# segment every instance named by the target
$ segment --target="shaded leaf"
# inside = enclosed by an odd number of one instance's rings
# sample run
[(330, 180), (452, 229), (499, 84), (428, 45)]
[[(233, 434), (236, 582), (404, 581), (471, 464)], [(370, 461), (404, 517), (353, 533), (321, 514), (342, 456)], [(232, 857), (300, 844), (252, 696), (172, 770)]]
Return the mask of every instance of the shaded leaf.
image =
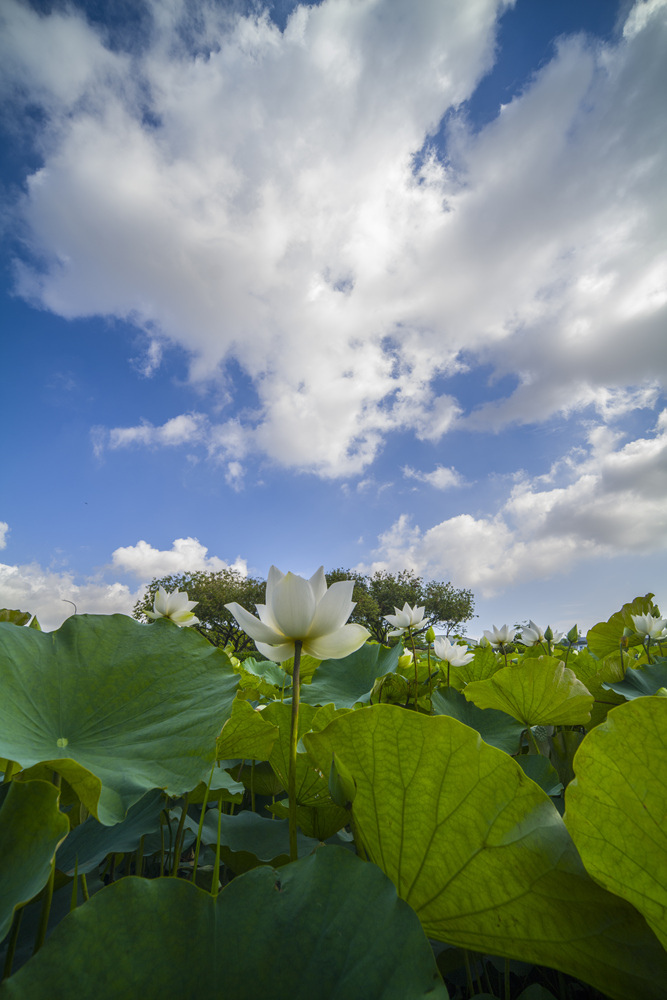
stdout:
[(454, 718), (478, 732), (485, 742), (509, 754), (514, 754), (518, 752), (524, 725), (505, 712), (490, 708), (484, 710), (466, 699), (463, 694), (451, 688), (448, 690), (442, 688), (433, 693), (432, 704), (435, 715), (446, 715)]
[(654, 695), (660, 688), (667, 687), (667, 661), (663, 659), (653, 664), (646, 664), (641, 667), (628, 669), (623, 678), (615, 683), (605, 683), (603, 687), (618, 694), (628, 701), (640, 697)]
[(337, 708), (350, 708), (357, 703), (368, 703), (376, 679), (396, 670), (399, 657), (403, 651), (401, 643), (391, 648), (371, 643), (367, 643), (347, 657), (322, 661), (309, 685), (304, 685), (301, 692), (301, 700), (311, 705), (325, 705), (332, 702)]

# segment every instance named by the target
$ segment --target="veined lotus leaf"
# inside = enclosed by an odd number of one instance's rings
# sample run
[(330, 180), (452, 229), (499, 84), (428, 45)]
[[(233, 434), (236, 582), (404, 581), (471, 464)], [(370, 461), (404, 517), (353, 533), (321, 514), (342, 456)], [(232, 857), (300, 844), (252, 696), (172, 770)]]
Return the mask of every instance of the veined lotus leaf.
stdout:
[[(643, 597), (637, 597), (631, 602), (624, 604), (620, 611), (615, 613), (605, 622), (596, 623), (587, 633), (587, 646), (591, 653), (600, 659), (618, 653), (625, 628), (634, 629), (632, 615), (650, 614), (655, 611), (652, 599), (654, 595), (650, 592)], [(629, 641), (630, 646), (641, 645), (641, 637), (631, 637)]]
[(608, 656), (603, 661), (595, 657), (585, 648), (578, 652), (569, 656), (566, 664), (586, 687), (595, 699), (591, 711), (591, 719), (587, 726), (590, 729), (601, 723), (606, 717), (609, 710), (618, 704), (622, 704), (622, 699), (614, 692), (607, 690), (607, 682), (614, 682), (622, 680), (626, 668), (621, 663), (621, 656)]
[(644, 916), (667, 949), (667, 699), (644, 696), (611, 710), (606, 722), (587, 735), (574, 758), (575, 779), (566, 790), (565, 821), (588, 871), (602, 885), (632, 903)]
[[(474, 648), (474, 659), (468, 664), (451, 668), (451, 678), (455, 678), (459, 689), (470, 682), (489, 678), (504, 666), (504, 660), (489, 646), (478, 646)], [(445, 675), (447, 674), (447, 664), (443, 661), (440, 665)]]
[[(328, 787), (328, 767), (326, 772), (320, 771), (305, 753), (299, 751), (297, 755), (296, 780), (296, 796), (298, 804), (315, 806), (331, 803)], [(279, 727), (279, 734), (268, 761), (285, 789), (288, 787), (289, 759), (289, 743), (291, 720), (291, 705), (274, 702), (262, 714), (270, 722)], [(299, 710), (298, 732), (299, 738), (310, 730), (312, 723), (319, 711), (316, 707), (307, 703), (301, 703)]]
[(111, 827), (101, 824), (91, 816), (72, 830), (59, 848), (56, 857), (56, 868), (71, 877), (76, 869), (81, 874), (90, 873), (110, 853), (125, 853), (137, 850), (142, 836), (160, 830), (160, 814), (164, 806), (164, 795), (160, 790), (154, 789), (133, 805), (122, 822)]
[(41, 780), (22, 783), (12, 782), (3, 789), (0, 805), (0, 941), (10, 929), (15, 908), (29, 900), (42, 889), (48, 880), (54, 855), (59, 843), (65, 838), (69, 830), (69, 822), (58, 806), (58, 788)]
[(466, 699), (463, 694), (453, 689), (440, 688), (433, 694), (432, 703), (434, 714), (450, 716), (477, 731), (485, 742), (502, 750), (509, 754), (514, 754), (518, 752), (524, 725), (505, 712), (494, 709), (483, 709)]
[(102, 890), (63, 920), (36, 956), (0, 986), (1, 1000), (49, 1000), (72, 993), (100, 1000), (116, 1000), (120, 997), (175, 997), (185, 1000), (208, 996), (226, 1000), (314, 1000), (447, 1000), (447, 993), (436, 968), (432, 952), (414, 913), (396, 894), (393, 886), (376, 866), (364, 863), (341, 847), (322, 847), (312, 856), (277, 870), (261, 867), (234, 879), (216, 898), (185, 881), (172, 878), (146, 880), (129, 877)]
[[(263, 818), (256, 813), (246, 810), (233, 815), (219, 814), (217, 808), (212, 808), (207, 811), (202, 830), (202, 843), (214, 846), (218, 839), (218, 820), (220, 820), (220, 844), (234, 855), (244, 854), (252, 855), (252, 864), (243, 863), (241, 868), (237, 868), (232, 859), (229, 866), (235, 871), (244, 871), (258, 864), (286, 864), (289, 860), (289, 825), (286, 819)], [(319, 845), (319, 841), (298, 833), (298, 856), (310, 855)]]
[(391, 648), (371, 643), (366, 643), (353, 653), (340, 659), (331, 659), (322, 661), (315, 674), (311, 683), (303, 686), (301, 690), (301, 701), (313, 705), (325, 705), (332, 702), (337, 708), (352, 708), (355, 703), (368, 703), (376, 679), (396, 670), (399, 657), (404, 651), (401, 642)]
[(264, 711), (255, 711), (248, 702), (237, 699), (233, 704), (231, 716), (225, 724), (217, 741), (216, 754), (218, 760), (238, 758), (263, 760), (268, 759), (278, 735), (278, 728), (264, 718)]
[(59, 629), (49, 634), (0, 622), (0, 683), (4, 695), (0, 703), (0, 754), (18, 762), (24, 768), (46, 761), (78, 791), (89, 811), (107, 826), (122, 821), (130, 807), (152, 788), (164, 788), (172, 795), (182, 794), (208, 778), (215, 753), (215, 741), (230, 712), (238, 681), (226, 655), (193, 629), (180, 629), (165, 618), (148, 627), (124, 615), (83, 615), (70, 617)]
[(489, 679), (468, 684), (464, 690), (465, 697), (482, 709), (491, 708), (503, 711), (523, 723), (525, 727), (536, 725), (579, 725), (589, 722), (593, 697), (572, 671), (555, 657), (531, 658), (519, 664), (502, 668)]
[(310, 755), (325, 768), (335, 752), (357, 783), (352, 813), (356, 828), (370, 859), (383, 869), (420, 918), (428, 937), (470, 949), (555, 967), (579, 977), (614, 998), (634, 1000), (638, 997), (666, 1000), (667, 955), (634, 907), (600, 887), (587, 873), (564, 824), (551, 800), (508, 755), (484, 743), (475, 731), (448, 716), (429, 717), (385, 704), (361, 709), (333, 721), (324, 731), (303, 737)]
[(654, 695), (660, 688), (667, 687), (667, 660), (662, 659), (654, 664), (646, 664), (638, 668), (631, 668), (626, 671), (624, 677), (615, 683), (606, 683), (603, 687), (628, 700), (632, 700), (640, 697)]

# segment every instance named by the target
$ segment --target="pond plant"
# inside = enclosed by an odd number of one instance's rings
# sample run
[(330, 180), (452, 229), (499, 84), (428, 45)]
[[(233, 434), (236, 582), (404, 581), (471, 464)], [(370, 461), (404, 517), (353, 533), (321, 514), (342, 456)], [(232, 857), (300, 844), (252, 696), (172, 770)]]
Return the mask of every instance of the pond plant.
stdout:
[(365, 627), (350, 622), (352, 585), (338, 580), (328, 587), (321, 569), (308, 580), (272, 567), (258, 617), (234, 602), (229, 608), (259, 652), (243, 660), (199, 634), (188, 594), (157, 591), (150, 625), (122, 615), (75, 615), (49, 634), (27, 612), (0, 611), (0, 933), (3, 967), (0, 1000), (57, 1000), (72, 995), (107, 1000), (130, 997), (302, 1000), (459, 1000), (576, 1000), (583, 997), (654, 1000), (667, 998), (667, 625), (648, 593), (589, 630), (583, 647), (575, 627), (565, 636), (531, 622), (524, 628), (495, 627), (477, 644), (425, 632), (415, 641), (423, 609), (406, 605), (389, 618), (394, 646), (371, 640)]

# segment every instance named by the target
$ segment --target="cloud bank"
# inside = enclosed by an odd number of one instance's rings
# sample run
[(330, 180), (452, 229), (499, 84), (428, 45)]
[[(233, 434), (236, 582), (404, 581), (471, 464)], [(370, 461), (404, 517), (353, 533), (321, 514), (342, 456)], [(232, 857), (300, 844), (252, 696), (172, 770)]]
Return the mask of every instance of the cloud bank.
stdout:
[[(667, 369), (664, 335), (667, 305), (667, 136), (662, 125), (667, 78), (667, 4), (638, 1), (616, 40), (606, 44), (581, 36), (561, 39), (553, 56), (488, 126), (476, 133), (467, 122), (465, 102), (493, 63), (497, 20), (507, 5), (503, 0), (469, 0), (464, 5), (431, 0), (409, 8), (400, 0), (327, 0), (315, 7), (297, 6), (281, 32), (264, 11), (243, 16), (226, 5), (153, 0), (140, 44), (114, 46), (73, 7), (40, 15), (18, 0), (5, 0), (0, 20), (2, 87), (16, 106), (38, 107), (43, 118), (36, 141), (43, 165), (29, 176), (14, 213), (28, 254), (16, 264), (17, 291), (29, 300), (64, 317), (117, 316), (146, 332), (145, 376), (155, 375), (170, 343), (187, 350), (193, 382), (218, 379), (222, 414), (175, 414), (167, 423), (96, 429), (97, 449), (196, 444), (227, 463), (228, 483), (238, 489), (248, 455), (264, 456), (281, 466), (333, 478), (363, 474), (395, 429), (435, 443), (454, 427), (480, 431), (592, 411), (605, 421), (655, 401)], [(514, 380), (514, 389), (496, 401), (470, 407), (448, 390), (448, 377), (483, 365)], [(251, 405), (236, 398), (224, 370), (233, 359), (253, 386)], [(445, 146), (436, 149), (433, 137), (446, 114)]]

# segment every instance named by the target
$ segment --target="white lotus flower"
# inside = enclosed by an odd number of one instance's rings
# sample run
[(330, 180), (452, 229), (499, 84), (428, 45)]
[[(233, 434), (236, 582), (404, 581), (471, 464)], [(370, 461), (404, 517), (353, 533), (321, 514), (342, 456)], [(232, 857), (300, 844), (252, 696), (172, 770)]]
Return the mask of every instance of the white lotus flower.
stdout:
[(409, 628), (419, 628), (421, 625), (425, 616), (425, 607), (419, 607), (411, 608), (406, 601), (401, 611), (395, 606), (395, 615), (385, 615), (385, 620), (395, 627), (394, 630), (388, 633), (389, 636), (396, 636), (400, 635)]
[(266, 605), (256, 605), (259, 619), (235, 602), (224, 605), (232, 613), (241, 627), (253, 640), (260, 653), (275, 662), (283, 662), (294, 655), (296, 641), (301, 641), (303, 652), (320, 660), (341, 658), (355, 651), (363, 645), (370, 633), (361, 625), (346, 623), (356, 603), (351, 601), (354, 581), (339, 581), (327, 589), (323, 566), (308, 580), (291, 573), (284, 574), (272, 565), (267, 578)]
[(544, 641), (545, 637), (544, 632), (531, 620), (529, 620), (529, 626), (524, 628), (522, 633), (521, 640), (524, 645), (531, 646)]
[(632, 620), (637, 633), (647, 636), (651, 639), (655, 639), (662, 638), (662, 634), (667, 624), (667, 620), (647, 614), (648, 615), (632, 615)]
[(445, 637), (439, 637), (434, 640), (434, 652), (437, 657), (453, 666), (464, 666), (471, 662), (474, 658), (474, 654), (469, 652), (465, 646), (452, 643)]
[(154, 599), (153, 611), (145, 611), (146, 616), (153, 619), (164, 618), (170, 619), (180, 627), (199, 624), (199, 620), (191, 611), (199, 602), (189, 600), (186, 592), (175, 591), (170, 593), (166, 592), (163, 587), (159, 587)]
[(505, 645), (513, 642), (514, 636), (514, 630), (505, 624), (499, 629), (492, 625), (492, 631), (484, 630), (484, 635), (492, 646)]

